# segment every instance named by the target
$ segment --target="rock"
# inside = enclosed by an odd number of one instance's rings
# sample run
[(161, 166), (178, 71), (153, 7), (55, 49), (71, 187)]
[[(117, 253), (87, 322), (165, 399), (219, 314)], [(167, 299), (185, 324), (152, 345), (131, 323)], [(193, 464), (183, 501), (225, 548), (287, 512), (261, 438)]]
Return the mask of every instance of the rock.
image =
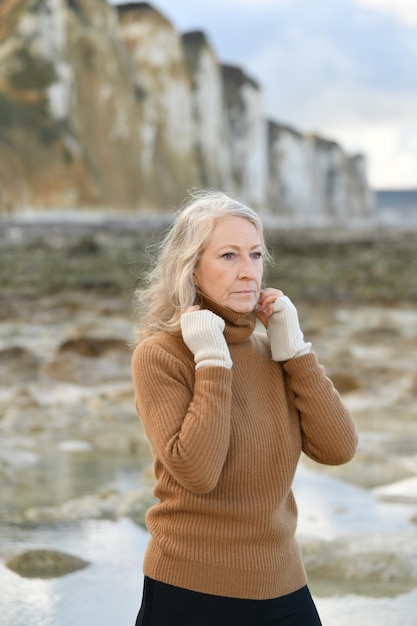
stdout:
[(43, 373), (54, 379), (84, 386), (96, 385), (104, 382), (130, 379), (130, 361), (131, 355), (126, 342), (118, 339), (106, 338), (80, 337), (79, 338), (65, 341), (60, 347), (54, 359), (43, 368)]
[(303, 455), (303, 464), (316, 473), (323, 473), (339, 479), (365, 488), (372, 489), (393, 481), (397, 481), (410, 477), (412, 470), (406, 467), (403, 459), (399, 456), (382, 456), (371, 449), (371, 445), (366, 442), (361, 447), (361, 435), (360, 438), (360, 444), (353, 461), (346, 465), (338, 466), (325, 466), (319, 465), (314, 461)]
[(417, 536), (413, 531), (389, 537), (388, 544), (386, 534), (376, 532), (371, 536), (366, 535), (362, 537), (342, 538), (332, 541), (309, 539), (302, 541), (303, 560), (311, 582), (317, 580), (325, 581), (328, 593), (329, 588), (334, 589), (335, 593), (343, 586), (345, 591), (350, 588), (352, 592), (366, 595), (367, 586), (384, 589), (384, 594), (390, 595), (390, 587), (393, 594), (400, 591), (404, 592), (417, 584), (417, 563), (415, 557), (415, 551)]
[(66, 340), (61, 345), (59, 349), (59, 353), (66, 352), (71, 352), (86, 357), (99, 357), (109, 352), (116, 351), (127, 352), (127, 347), (126, 343), (118, 339), (109, 338), (85, 337), (78, 337), (80, 338)]
[(400, 503), (417, 504), (417, 476), (411, 477), (391, 484), (378, 487), (373, 490), (373, 494), (377, 499), (385, 502)]
[(126, 494), (120, 494), (118, 490), (109, 488), (94, 494), (72, 499), (58, 506), (40, 507), (32, 507), (26, 510), (23, 515), (23, 520), (35, 523), (76, 521), (87, 519), (116, 519), (120, 517), (129, 517), (138, 524), (145, 527), (145, 518), (146, 512), (156, 501), (150, 490), (135, 490)]
[(12, 483), (16, 483), (18, 479), (19, 474), (36, 466), (40, 460), (40, 455), (29, 450), (23, 450), (16, 446), (13, 441), (1, 440), (0, 455), (0, 476), (2, 479)]
[(125, 516), (130, 518), (137, 524), (146, 530), (146, 523), (145, 519), (148, 509), (155, 504), (157, 500), (150, 491), (132, 491), (122, 497), (116, 510), (117, 516), (121, 517)]
[(45, 413), (28, 385), (21, 385), (13, 389), (8, 400), (1, 408), (1, 425), (4, 432), (18, 434), (22, 433), (26, 435), (41, 432), (45, 429), (46, 425), (45, 420)]
[(57, 447), (59, 451), (73, 453), (84, 452), (88, 452), (94, 449), (90, 442), (81, 440), (66, 440), (58, 443)]
[(28, 550), (13, 557), (6, 561), (6, 565), (9, 569), (26, 578), (53, 578), (60, 577), (73, 572), (84, 568), (88, 566), (89, 562), (75, 556), (54, 550), (38, 549)]
[(330, 372), (329, 375), (336, 389), (342, 394), (357, 390), (361, 388), (362, 386), (357, 378), (349, 373), (343, 372)]
[(5, 387), (28, 382), (37, 377), (39, 365), (39, 361), (31, 352), (20, 346), (13, 346), (0, 351), (0, 384)]
[(105, 489), (96, 494), (83, 496), (79, 498), (71, 499), (64, 503), (58, 506), (32, 507), (26, 510), (23, 516), (24, 520), (35, 523), (75, 521), (87, 519), (114, 519), (116, 516), (116, 508), (120, 499), (120, 493), (115, 489)]

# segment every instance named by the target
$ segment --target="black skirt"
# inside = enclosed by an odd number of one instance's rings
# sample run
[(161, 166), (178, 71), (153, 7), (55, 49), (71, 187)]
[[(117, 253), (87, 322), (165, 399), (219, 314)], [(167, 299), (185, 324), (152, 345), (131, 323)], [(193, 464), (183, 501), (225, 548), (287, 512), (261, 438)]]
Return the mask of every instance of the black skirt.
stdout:
[(307, 586), (290, 594), (273, 599), (261, 600), (239, 599), (213, 595), (196, 592), (159, 582), (145, 576), (144, 583), (142, 605), (136, 621), (136, 626), (321, 626), (321, 622), (311, 595)]

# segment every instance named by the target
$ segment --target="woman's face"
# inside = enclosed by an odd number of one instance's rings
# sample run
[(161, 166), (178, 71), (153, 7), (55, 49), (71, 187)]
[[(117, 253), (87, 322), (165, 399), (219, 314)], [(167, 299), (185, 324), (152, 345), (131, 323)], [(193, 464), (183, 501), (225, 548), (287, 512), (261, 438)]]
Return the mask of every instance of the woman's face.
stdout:
[(218, 304), (229, 308), (237, 312), (244, 313), (252, 311), (257, 304), (260, 293), (263, 270), (262, 247), (259, 235), (255, 226), (245, 218), (231, 216), (220, 219), (217, 223), (207, 246), (203, 252), (194, 272), (194, 278), (196, 286)]

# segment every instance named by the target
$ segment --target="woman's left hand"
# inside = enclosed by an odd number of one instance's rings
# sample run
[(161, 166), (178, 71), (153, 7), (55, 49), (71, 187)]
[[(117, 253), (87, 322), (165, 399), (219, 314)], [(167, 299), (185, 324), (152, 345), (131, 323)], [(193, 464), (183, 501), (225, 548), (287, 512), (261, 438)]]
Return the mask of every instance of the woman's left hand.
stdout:
[(274, 310), (274, 304), (276, 300), (284, 295), (282, 291), (278, 289), (272, 288), (268, 288), (261, 290), (260, 295), (258, 303), (257, 317), (267, 329), (268, 325), (268, 318), (273, 314)]

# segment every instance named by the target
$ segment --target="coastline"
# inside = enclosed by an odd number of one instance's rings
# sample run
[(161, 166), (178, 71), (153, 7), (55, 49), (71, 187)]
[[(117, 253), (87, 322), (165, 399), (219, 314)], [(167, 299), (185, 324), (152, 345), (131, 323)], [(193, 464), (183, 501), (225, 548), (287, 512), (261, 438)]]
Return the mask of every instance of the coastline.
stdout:
[[(0, 528), (5, 538), (0, 555), (0, 579), (6, 592), (1, 609), (7, 626), (25, 626), (44, 599), (37, 623), (72, 624), (71, 599), (75, 593), (93, 619), (118, 619), (125, 610), (126, 622), (132, 621), (141, 591), (140, 569), (147, 537), (142, 519), (152, 493), (151, 455), (134, 408), (128, 344), (133, 327), (132, 294), (141, 272), (151, 258), (152, 242), (160, 236), (154, 220), (106, 224), (100, 220), (82, 223), (14, 224), (0, 230), (0, 383), (1, 437), (0, 474), (4, 484), (0, 501)], [(416, 441), (417, 437), (415, 356), (417, 344), (416, 232), (338, 232), (283, 230), (267, 234), (277, 262), (269, 279), (281, 285), (297, 305), (303, 330), (357, 420), (361, 446), (350, 464), (333, 468), (301, 461), (295, 487), (299, 511), (299, 534), (311, 586), (326, 625), (344, 626), (358, 619), (372, 626), (392, 623), (399, 615), (403, 626), (410, 626), (417, 592), (417, 502), (413, 491), (417, 472)], [(32, 547), (61, 548), (92, 563), (84, 570), (49, 581), (23, 578), (5, 567), (7, 559)], [(84, 613), (76, 616), (78, 626), (92, 622)]]

